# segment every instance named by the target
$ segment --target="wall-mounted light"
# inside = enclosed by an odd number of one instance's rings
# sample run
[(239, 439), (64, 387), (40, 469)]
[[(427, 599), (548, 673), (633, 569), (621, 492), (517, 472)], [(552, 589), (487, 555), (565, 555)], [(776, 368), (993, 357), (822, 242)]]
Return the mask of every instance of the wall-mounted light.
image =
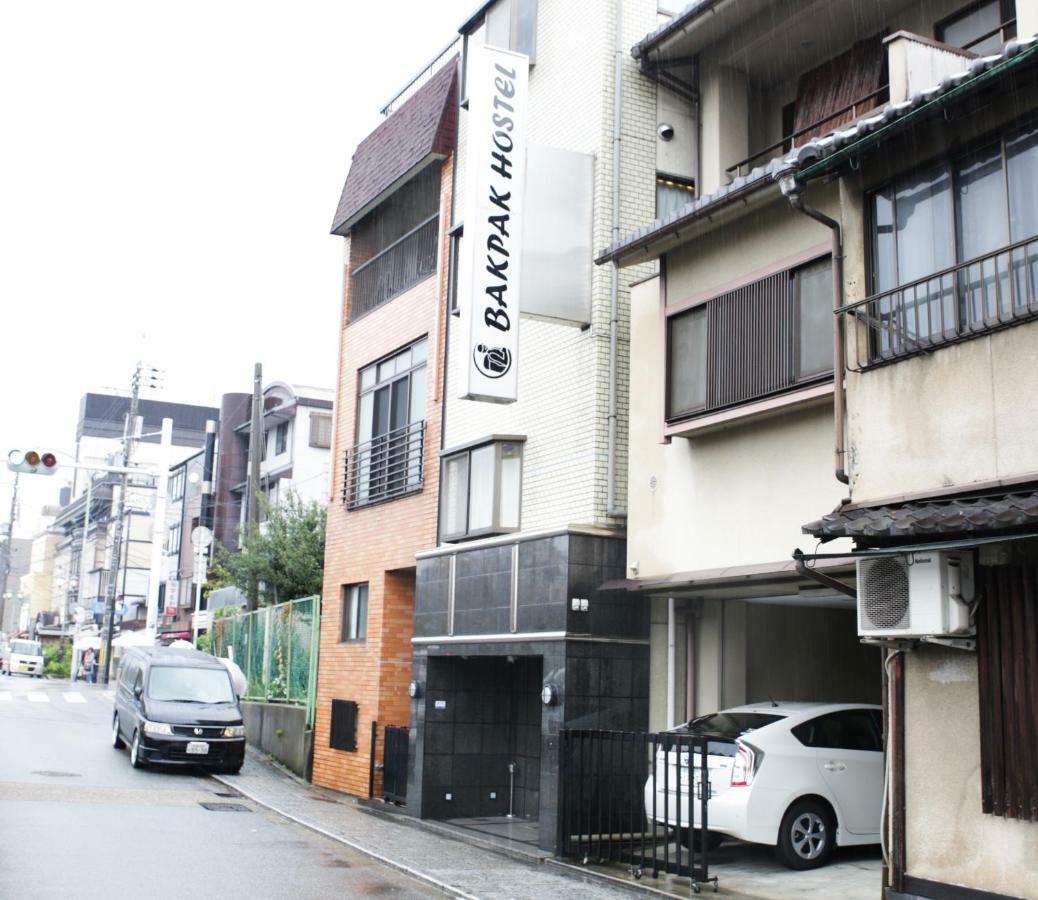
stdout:
[(558, 690), (554, 684), (546, 683), (542, 686), (541, 697), (542, 703), (546, 706), (552, 706), (557, 704), (558, 700)]
[(675, 134), (675, 130), (673, 125), (669, 123), (660, 123), (657, 128), (657, 132), (660, 139), (664, 141), (668, 141), (672, 140)]
[(408, 686), (407, 693), (412, 699), (420, 697), (421, 692), (421, 687), (417, 681), (411, 681)]

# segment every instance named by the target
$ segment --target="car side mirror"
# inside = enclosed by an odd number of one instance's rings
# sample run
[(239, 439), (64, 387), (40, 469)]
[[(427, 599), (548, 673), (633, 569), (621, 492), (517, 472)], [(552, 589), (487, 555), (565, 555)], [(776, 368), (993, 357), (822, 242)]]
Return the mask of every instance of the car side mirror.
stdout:
[(139, 700), (141, 698), (143, 691), (142, 685), (138, 684), (134, 686), (133, 693), (135, 698)]

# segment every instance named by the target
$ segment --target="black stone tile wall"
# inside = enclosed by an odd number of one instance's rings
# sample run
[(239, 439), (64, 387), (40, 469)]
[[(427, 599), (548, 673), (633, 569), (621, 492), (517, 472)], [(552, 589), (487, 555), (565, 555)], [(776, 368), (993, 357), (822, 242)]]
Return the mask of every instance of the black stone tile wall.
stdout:
[(446, 634), (448, 627), (448, 615), (450, 558), (445, 556), (417, 560), (416, 573), (414, 632), (416, 636), (436, 636)]

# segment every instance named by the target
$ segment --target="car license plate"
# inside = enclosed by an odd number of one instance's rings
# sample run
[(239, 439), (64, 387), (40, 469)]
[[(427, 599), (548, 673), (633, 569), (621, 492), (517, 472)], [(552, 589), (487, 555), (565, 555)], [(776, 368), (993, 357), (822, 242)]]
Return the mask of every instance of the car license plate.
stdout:
[(209, 744), (206, 742), (188, 742), (186, 749), (187, 754), (192, 755), (206, 755), (209, 751)]

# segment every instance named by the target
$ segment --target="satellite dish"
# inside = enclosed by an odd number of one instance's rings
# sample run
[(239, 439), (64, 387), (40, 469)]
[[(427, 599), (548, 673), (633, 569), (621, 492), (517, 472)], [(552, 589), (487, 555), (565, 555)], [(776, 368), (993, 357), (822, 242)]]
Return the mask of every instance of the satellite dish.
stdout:
[(192, 545), (196, 550), (200, 548), (207, 548), (212, 544), (213, 538), (213, 533), (207, 526), (197, 526), (192, 530), (191, 537), (191, 541)]

